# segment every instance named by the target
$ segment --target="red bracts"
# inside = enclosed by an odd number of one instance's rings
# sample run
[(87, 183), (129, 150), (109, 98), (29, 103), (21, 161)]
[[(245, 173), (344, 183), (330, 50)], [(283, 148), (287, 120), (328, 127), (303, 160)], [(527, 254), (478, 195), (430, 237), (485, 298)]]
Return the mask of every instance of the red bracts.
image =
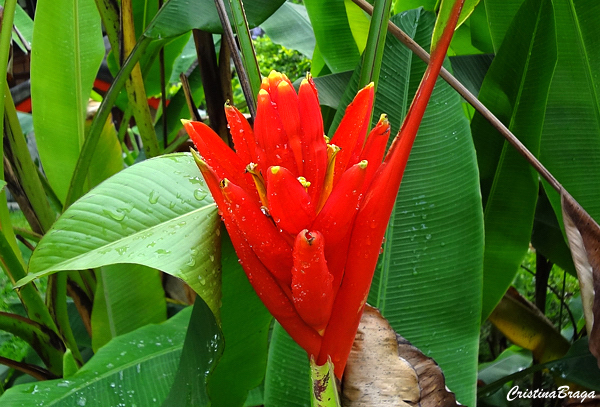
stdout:
[[(338, 371), (343, 371), (347, 354), (342, 342), (352, 343), (356, 327), (343, 327), (342, 332), (333, 332), (330, 328), (332, 319), (340, 318), (340, 314), (351, 313), (353, 319), (360, 316), (370, 284), (384, 229), (389, 217), (389, 210), (370, 215), (368, 230), (354, 232), (355, 224), (365, 216), (360, 215), (365, 198), (373, 194), (372, 186), (378, 186), (376, 170), (381, 166), (391, 126), (384, 115), (367, 135), (375, 89), (372, 84), (359, 91), (331, 141), (325, 139), (316, 88), (310, 76), (303, 80), (297, 94), (285, 75), (273, 71), (263, 82), (258, 98), (257, 114), (253, 130), (239, 111), (231, 106), (225, 106), (236, 154), (207, 126), (198, 122), (186, 122), (185, 128), (201, 154), (199, 166), (218, 206), (244, 269), (259, 296), (290, 335), (311, 355), (318, 359), (331, 357)], [(349, 289), (361, 294), (357, 296), (343, 292), (349, 263), (356, 274), (352, 280), (359, 279)], [(371, 245), (378, 249), (367, 255), (350, 247), (354, 244)], [(378, 195), (390, 195), (392, 203), (397, 191), (378, 189)], [(349, 297), (347, 302), (336, 304), (339, 296)], [(323, 353), (322, 345), (331, 343), (330, 349)], [(374, 200), (383, 200), (383, 196), (376, 196)]]
[(366, 301), (384, 235), (413, 142), (447, 50), (462, 4), (460, 0), (455, 3), (451, 17), (432, 53), (430, 63), (400, 131), (383, 159), (390, 131), (390, 124), (384, 114), (372, 130), (368, 132), (374, 95), (373, 83), (359, 91), (330, 142), (324, 135), (317, 90), (310, 76), (303, 80), (297, 94), (285, 75), (274, 72), (264, 79), (257, 100), (257, 113), (253, 130), (239, 110), (229, 105), (225, 107), (235, 149), (235, 153), (207, 126), (198, 122), (185, 122), (185, 128), (202, 156), (194, 156), (214, 198), (242, 265), (258, 296), (291, 337), (322, 365), (331, 357), (338, 379), (342, 376)]

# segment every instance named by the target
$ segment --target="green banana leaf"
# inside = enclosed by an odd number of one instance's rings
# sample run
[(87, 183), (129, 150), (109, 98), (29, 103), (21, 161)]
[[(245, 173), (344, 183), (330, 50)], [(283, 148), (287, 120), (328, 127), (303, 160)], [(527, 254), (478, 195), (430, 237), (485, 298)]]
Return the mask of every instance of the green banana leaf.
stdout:
[(60, 200), (64, 201), (85, 135), (86, 108), (94, 80), (105, 52), (102, 37), (100, 18), (94, 0), (58, 0), (54, 2), (43, 1), (37, 5), (33, 34), (34, 47), (31, 58), (31, 90), (32, 106), (36, 113), (33, 117), (37, 144), (41, 160), (49, 182)]
[[(600, 220), (600, 169), (597, 163), (600, 158), (600, 98), (600, 49), (597, 45), (597, 39), (600, 34), (598, 27), (593, 20), (600, 15), (599, 2), (591, 1), (571, 1), (558, 0), (553, 2), (555, 11), (558, 60), (554, 77), (550, 88), (541, 144), (540, 159), (566, 189), (596, 221)], [(545, 184), (545, 189), (562, 228), (563, 223), (559, 195)]]
[[(79, 406), (112, 406), (125, 401), (130, 405), (146, 406), (159, 405), (166, 397), (174, 381), (192, 308), (181, 312), (164, 324), (147, 326), (125, 335), (116, 338), (104, 347), (82, 368), (75, 374), (67, 379), (30, 383), (15, 386), (6, 391), (0, 398), (0, 404), (4, 407), (30, 407), (34, 405), (48, 407)], [(204, 321), (208, 326), (217, 324), (213, 319)]]
[(100, 185), (69, 208), (40, 242), (30, 261), (28, 281), (62, 270), (76, 270), (122, 263), (146, 265), (160, 270), (184, 280), (202, 297), (217, 316), (220, 302), (219, 237), (216, 232), (219, 226), (217, 211), (206, 186), (190, 154), (181, 153), (163, 156), (137, 164), (122, 171)]
[[(529, 247), (538, 193), (538, 176), (518, 152), (502, 138), (489, 122), (477, 113), (471, 124), (478, 159), (485, 216), (485, 246), (482, 319), (486, 319), (500, 300), (512, 281)], [(556, 46), (552, 5), (549, 0), (527, 0), (519, 10), (485, 78), (478, 97), (534, 154), (538, 154), (547, 98), (548, 87), (551, 81), (556, 58)]]

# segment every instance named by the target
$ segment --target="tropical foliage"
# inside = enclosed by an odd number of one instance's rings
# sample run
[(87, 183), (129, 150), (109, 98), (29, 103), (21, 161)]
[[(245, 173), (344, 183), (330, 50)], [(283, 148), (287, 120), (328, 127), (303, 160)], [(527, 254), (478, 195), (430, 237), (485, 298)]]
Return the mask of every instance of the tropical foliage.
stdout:
[[(0, 405), (5, 406), (310, 406), (309, 359), (262, 303), (244, 273), (209, 189), (196, 164), (181, 119), (205, 120), (221, 143), (232, 145), (224, 105), (228, 100), (253, 119), (261, 76), (281, 67), (279, 57), (290, 54), (295, 66), (307, 67), (298, 52), (310, 60), (311, 80), (293, 86), (317, 89), (325, 134), (335, 141), (335, 130), (344, 126), (344, 111), (361, 88), (373, 81), (373, 113), (365, 118), (366, 127), (389, 126), (392, 136), (398, 132), (425, 71), (424, 52), (439, 40), (453, 2), (422, 0), (374, 1), (375, 9), (340, 0), (306, 0), (302, 2), (251, 0), (227, 2), (228, 18), (217, 10), (223, 1), (63, 0), (28, 2), (24, 9), (14, 0), (5, 0), (0, 42), (0, 63), (10, 67), (0, 108), (3, 113), (3, 188), (0, 198), (0, 258), (11, 287), (18, 287), (18, 302), (7, 303), (0, 313), (1, 342), (21, 337), (31, 349), (26, 356), (0, 353)], [(589, 274), (577, 274), (589, 248), (593, 220), (583, 227), (565, 190), (596, 220), (600, 219), (600, 90), (599, 4), (594, 0), (466, 0), (444, 64), (417, 135), (390, 218), (367, 301), (380, 310), (396, 331), (440, 365), (448, 385), (462, 405), (509, 405), (505, 394), (514, 385), (549, 388), (565, 382), (574, 389), (600, 391), (600, 325), (592, 325), (600, 303), (587, 288), (600, 284), (600, 271), (592, 257)], [(263, 50), (257, 61), (248, 28), (260, 27), (273, 42), (297, 53)], [(548, 170), (533, 166), (503, 136), (508, 128)], [(469, 104), (471, 92), (504, 124), (505, 129)], [(535, 273), (535, 283), (522, 283), (521, 265)], [(15, 201), (28, 224), (15, 223)], [(451, 72), (464, 87), (460, 95), (452, 86)], [(571, 235), (576, 229), (583, 238), (578, 250)], [(30, 99), (18, 92), (30, 83)], [(17, 62), (24, 60), (31, 65), (22, 72)], [(408, 35), (404, 40), (389, 23)], [(574, 263), (569, 246), (579, 255)], [(236, 38), (226, 35), (233, 25)]]

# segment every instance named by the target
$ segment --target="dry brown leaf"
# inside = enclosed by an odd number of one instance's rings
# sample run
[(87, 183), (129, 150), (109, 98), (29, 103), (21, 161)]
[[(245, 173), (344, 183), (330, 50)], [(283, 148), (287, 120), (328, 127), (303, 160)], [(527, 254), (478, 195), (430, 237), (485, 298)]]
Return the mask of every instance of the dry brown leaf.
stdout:
[(394, 331), (386, 319), (382, 317), (378, 310), (367, 305), (363, 314), (352, 350), (344, 373), (342, 387), (342, 406), (347, 407), (396, 406), (445, 407), (458, 405), (454, 395), (445, 386), (445, 381), (442, 371), (433, 359), (427, 357)]
[(600, 320), (600, 296), (594, 293), (600, 293), (600, 227), (580, 205), (567, 193), (563, 191), (561, 201), (564, 224), (574, 262), (578, 275), (584, 312), (589, 338), (590, 351), (596, 358), (600, 368), (600, 323), (593, 323)]

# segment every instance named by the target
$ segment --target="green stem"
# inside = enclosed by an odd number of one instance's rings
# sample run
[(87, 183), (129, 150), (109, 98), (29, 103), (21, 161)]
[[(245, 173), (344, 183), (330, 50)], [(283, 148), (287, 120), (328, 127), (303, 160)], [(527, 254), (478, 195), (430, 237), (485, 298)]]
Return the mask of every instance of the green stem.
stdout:
[[(12, 38), (12, 30), (17, 0), (5, 0), (2, 24), (0, 31), (0, 67), (7, 67), (10, 47), (10, 42)], [(22, 264), (24, 264), (22, 257), (17, 245), (15, 236), (12, 227), (6, 197), (6, 193), (3, 189), (0, 193), (0, 227), (4, 236), (14, 253), (18, 253), (17, 257)], [(4, 89), (7, 85), (7, 80), (6, 75), (0, 75), (0, 89)], [(0, 96), (0, 117), (4, 116), (5, 99)], [(4, 162), (0, 159), (0, 179), (4, 180)], [(4, 120), (0, 120), (0, 136), (4, 135)], [(0, 155), (4, 156), (3, 136), (0, 142)]]
[[(67, 309), (67, 281), (68, 273), (64, 272), (60, 272), (49, 276), (48, 290), (46, 294), (49, 309), (52, 313), (67, 346), (71, 351), (73, 356), (79, 365), (83, 366), (83, 360), (74, 336), (72, 330)], [(53, 285), (49, 284), (53, 279)]]
[(5, 117), (7, 126), (5, 133), (7, 137), (11, 154), (10, 158), (19, 181), (36, 216), (43, 233), (48, 231), (56, 219), (56, 214), (51, 208), (36, 166), (32, 159), (21, 127), (18, 118), (15, 106), (8, 85), (5, 88)]
[(261, 81), (261, 75), (247, 20), (242, 2), (241, 0), (229, 0), (235, 29), (238, 41), (239, 41), (243, 64), (255, 99), (260, 89)]
[(9, 332), (25, 341), (32, 347), (44, 362), (51, 372), (59, 376), (62, 374), (62, 370), (64, 349), (63, 343), (56, 333), (50, 330), (43, 325), (17, 315), (3, 312), (0, 312), (0, 329)]
[(361, 69), (359, 83), (359, 90), (373, 81), (375, 85), (375, 90), (377, 90), (377, 85), (380, 72), (389, 19), (392, 2), (391, 0), (375, 1), (374, 8), (369, 29), (366, 47), (363, 56), (363, 63)]
[(311, 407), (339, 407), (341, 406), (334, 373), (334, 367), (330, 360), (322, 366), (317, 365), (312, 358), (310, 363)]

